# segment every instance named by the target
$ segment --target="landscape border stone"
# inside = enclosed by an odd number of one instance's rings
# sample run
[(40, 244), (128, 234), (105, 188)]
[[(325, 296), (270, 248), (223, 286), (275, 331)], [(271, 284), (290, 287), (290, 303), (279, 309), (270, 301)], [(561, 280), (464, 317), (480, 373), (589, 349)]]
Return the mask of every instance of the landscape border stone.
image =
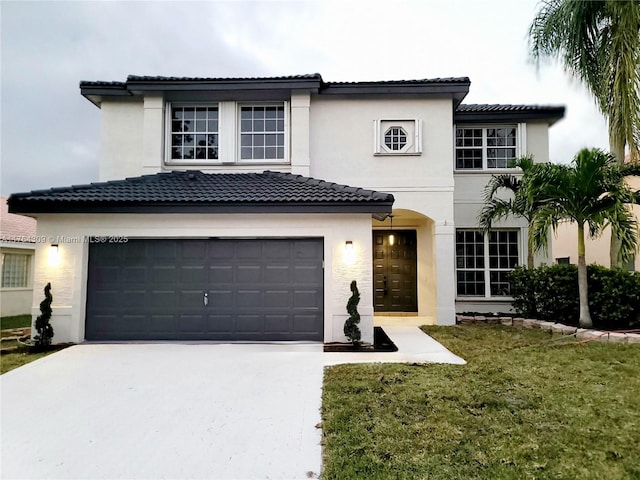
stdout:
[(511, 326), (529, 329), (538, 329), (552, 333), (565, 336), (572, 335), (581, 340), (617, 343), (636, 343), (640, 344), (640, 333), (611, 332), (592, 329), (583, 329), (567, 325), (557, 322), (517, 317), (513, 317), (489, 315), (460, 315), (456, 314), (456, 324), (501, 324), (505, 326)]

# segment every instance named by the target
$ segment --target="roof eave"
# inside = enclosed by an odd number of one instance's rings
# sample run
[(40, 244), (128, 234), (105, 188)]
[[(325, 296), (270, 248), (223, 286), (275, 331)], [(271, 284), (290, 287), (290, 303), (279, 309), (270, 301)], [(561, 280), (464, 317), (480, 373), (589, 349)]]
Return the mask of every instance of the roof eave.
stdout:
[(493, 111), (475, 112), (471, 111), (455, 112), (455, 123), (487, 123), (510, 122), (545, 121), (550, 127), (565, 116), (565, 107), (554, 107), (542, 110), (504, 111)]
[(12, 213), (34, 215), (43, 214), (200, 214), (204, 213), (215, 214), (283, 214), (363, 213), (381, 216), (385, 216), (391, 213), (393, 204), (393, 196), (383, 201), (343, 202), (304, 202), (222, 203), (190, 202), (186, 203), (172, 202), (83, 202), (55, 201), (32, 201), (15, 198), (9, 202), (9, 211)]

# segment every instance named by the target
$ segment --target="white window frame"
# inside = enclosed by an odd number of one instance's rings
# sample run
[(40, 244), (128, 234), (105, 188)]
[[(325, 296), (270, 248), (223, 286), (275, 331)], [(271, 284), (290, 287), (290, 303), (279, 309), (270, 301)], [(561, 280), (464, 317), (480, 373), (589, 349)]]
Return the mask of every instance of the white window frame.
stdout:
[[(501, 267), (492, 268), (490, 264), (489, 233), (484, 233), (476, 227), (462, 227), (455, 230), (454, 246), (455, 264), (455, 286), (456, 298), (463, 299), (480, 299), (503, 300), (509, 300), (513, 298), (508, 295), (491, 295), (491, 272), (500, 271), (512, 271), (512, 268), (499, 268)], [(483, 238), (483, 248), (484, 268), (465, 268), (457, 266), (457, 233), (461, 231), (478, 232), (482, 234)], [(482, 271), (483, 273), (485, 291), (483, 295), (468, 295), (458, 294), (458, 271)], [(524, 233), (521, 228), (500, 228), (490, 230), (493, 232), (515, 232), (517, 236), (516, 243), (518, 250), (518, 255), (517, 266), (523, 265), (523, 256), (524, 252), (523, 245), (523, 240)]]
[[(290, 113), (289, 102), (247, 102), (237, 103), (236, 112), (236, 136), (235, 134), (236, 144), (235, 155), (237, 164), (289, 164), (290, 162), (290, 151), (289, 147), (290, 141)], [(282, 107), (284, 112), (284, 158), (280, 159), (241, 159), (241, 137), (242, 133), (241, 124), (241, 111), (242, 107)]]
[[(1, 261), (2, 263), (0, 271), (1, 278), (0, 281), (0, 287), (2, 290), (15, 289), (27, 289), (31, 288), (31, 270), (33, 253), (25, 253), (13, 251), (8, 252), (2, 252), (1, 257)], [(18, 275), (14, 272), (5, 271), (5, 268), (9, 266), (9, 263), (7, 257), (24, 257), (24, 265), (22, 265), (23, 272)], [(24, 284), (16, 286), (14, 285), (5, 286), (5, 281), (7, 281), (7, 274), (12, 280), (18, 277), (24, 278)]]
[[(374, 155), (379, 156), (416, 156), (422, 154), (422, 119), (394, 118), (382, 118), (373, 121), (374, 131), (374, 143), (373, 147)], [(400, 150), (392, 150), (385, 145), (385, 134), (388, 128), (398, 127), (403, 129), (407, 134), (407, 145)]]
[[(508, 172), (517, 171), (517, 168), (488, 167), (487, 150), (489, 148), (487, 144), (487, 129), (516, 128), (516, 133), (515, 158), (524, 156), (526, 151), (526, 123), (520, 123), (488, 124), (485, 123), (481, 124), (466, 124), (454, 125), (453, 132), (453, 161), (454, 171), (460, 173), (483, 172)], [(457, 153), (456, 139), (457, 129), (482, 129), (482, 146), (477, 148), (482, 148), (482, 168), (457, 168)], [(473, 149), (473, 147), (461, 148), (462, 149)]]
[[(221, 101), (217, 102), (167, 102), (165, 120), (165, 144), (164, 164), (168, 166), (198, 166), (202, 167), (211, 166), (238, 165), (275, 165), (290, 164), (290, 102), (286, 101), (274, 102), (248, 102)], [(218, 107), (218, 160), (182, 159), (171, 159), (171, 152), (172, 112), (174, 107)], [(284, 159), (241, 159), (240, 151), (241, 145), (240, 137), (241, 133), (241, 107), (247, 106), (281, 106), (284, 110)]]

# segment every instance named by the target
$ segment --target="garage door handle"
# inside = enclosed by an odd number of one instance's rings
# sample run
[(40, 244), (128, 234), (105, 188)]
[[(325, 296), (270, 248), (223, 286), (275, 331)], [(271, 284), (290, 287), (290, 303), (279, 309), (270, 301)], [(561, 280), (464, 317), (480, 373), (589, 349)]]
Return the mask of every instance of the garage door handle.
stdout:
[(208, 304), (208, 293), (204, 293), (203, 302), (204, 306), (207, 306)]

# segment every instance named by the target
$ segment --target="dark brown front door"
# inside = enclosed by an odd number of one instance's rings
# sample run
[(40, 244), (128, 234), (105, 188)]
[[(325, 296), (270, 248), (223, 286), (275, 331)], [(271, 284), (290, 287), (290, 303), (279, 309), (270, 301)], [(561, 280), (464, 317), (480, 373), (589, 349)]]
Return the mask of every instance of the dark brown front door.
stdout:
[[(396, 230), (390, 231), (374, 230), (373, 235), (374, 300), (374, 311), (379, 312), (417, 312), (417, 265), (416, 230)], [(394, 235), (394, 244), (390, 245), (390, 234)]]

